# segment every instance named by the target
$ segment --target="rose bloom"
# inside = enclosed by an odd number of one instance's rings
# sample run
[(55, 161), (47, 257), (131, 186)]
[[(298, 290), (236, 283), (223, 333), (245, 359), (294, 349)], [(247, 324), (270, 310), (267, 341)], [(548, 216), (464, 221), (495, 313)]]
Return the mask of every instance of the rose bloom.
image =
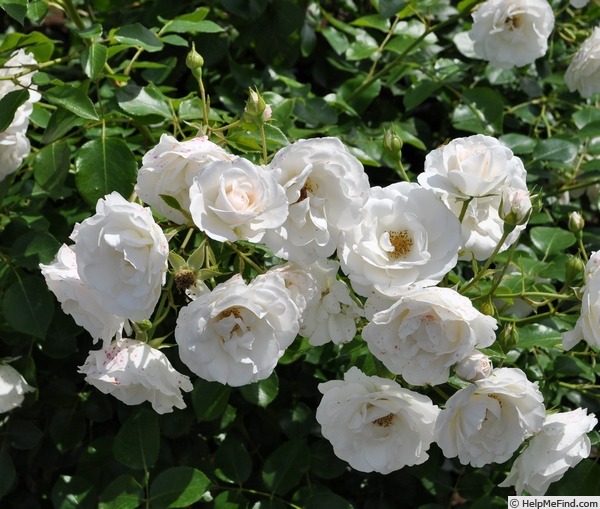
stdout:
[(389, 296), (400, 296), (409, 286), (420, 287), (435, 285), (456, 265), (460, 240), (460, 226), (456, 217), (433, 192), (414, 183), (401, 182), (384, 187), (373, 187), (369, 198), (363, 209), (364, 215), (362, 221), (352, 227), (342, 231), (338, 253), (343, 272), (348, 276), (355, 291), (364, 296), (379, 293)]
[[(596, 266), (591, 257), (586, 267), (586, 281), (583, 291), (580, 315), (573, 330), (562, 334), (563, 348), (568, 351), (575, 346), (582, 339), (591, 346), (600, 347), (600, 329), (597, 324), (600, 323), (600, 272), (591, 270), (587, 268), (588, 265)], [(591, 272), (591, 276), (587, 275)]]
[(451, 367), (468, 356), (476, 346), (483, 347), (489, 346), (495, 341), (496, 319), (483, 314), (473, 307), (471, 300), (449, 288), (432, 287), (409, 291), (403, 295), (388, 309), (375, 314), (372, 320), (364, 328), (362, 334), (371, 352), (378, 359), (393, 373), (401, 375), (407, 383), (414, 385), (435, 385), (444, 383), (448, 380)]
[(280, 228), (267, 232), (263, 241), (278, 257), (299, 262), (307, 265), (319, 259), (325, 259), (335, 252), (340, 231), (350, 227), (360, 221), (361, 211), (369, 192), (369, 182), (363, 166), (337, 138), (325, 137), (298, 141), (277, 152), (268, 167), (280, 184), (284, 187), (289, 205), (289, 216)]
[(541, 429), (545, 414), (543, 398), (536, 383), (530, 382), (519, 368), (495, 368), (489, 377), (479, 380), (453, 394), (446, 402), (445, 408), (441, 411), (435, 426), (436, 441), (447, 458), (458, 457), (461, 464), (479, 467), (492, 463), (501, 463), (509, 459), (524, 441)]
[(286, 220), (288, 205), (285, 193), (271, 173), (243, 158), (238, 158), (233, 161), (214, 162), (206, 166), (202, 172), (195, 177), (189, 191), (191, 216), (195, 224), (211, 238), (222, 242), (242, 239), (254, 242), (260, 241), (267, 230), (279, 227)]
[(42, 274), (45, 278), (48, 287), (54, 294), (61, 305), (63, 311), (72, 316), (76, 323), (86, 329), (94, 340), (102, 339), (106, 348), (116, 334), (120, 335), (126, 319), (111, 314), (103, 307), (101, 295), (96, 292), (81, 281), (77, 268), (76, 254), (71, 247), (63, 244), (59, 250), (54, 260), (48, 265), (40, 264)]
[[(0, 167), (0, 181), (4, 180), (7, 176), (15, 172), (30, 152), (30, 143), (26, 135), (30, 116), (33, 110), (33, 103), (39, 101), (41, 95), (36, 91), (37, 86), (30, 82), (35, 71), (31, 71), (17, 78), (0, 80), (0, 99), (4, 98), (8, 93), (26, 88), (29, 92), (29, 99), (17, 109), (10, 124), (4, 131), (0, 132), (0, 159), (2, 163)], [(9, 59), (0, 67), (0, 77), (14, 76), (25, 71), (28, 66), (38, 65), (32, 54), (26, 53), (22, 48), (13, 53)]]
[(548, 47), (548, 39), (554, 27), (554, 15), (551, 5), (545, 0), (486, 0), (472, 13), (473, 25), (468, 35), (474, 42), (474, 51), (481, 58), (488, 61), (491, 65), (501, 68), (520, 67), (533, 63), (536, 59), (545, 55)]
[(565, 73), (564, 78), (567, 85), (570, 91), (577, 90), (582, 97), (589, 98), (596, 93), (600, 92), (600, 26), (594, 28), (591, 35), (584, 41), (574, 56)]
[(14, 368), (7, 364), (0, 364), (0, 413), (4, 413), (14, 409), (22, 405), (26, 393), (36, 391), (25, 380), (23, 376)]
[(525, 491), (531, 495), (544, 495), (550, 484), (561, 479), (567, 470), (575, 466), (590, 455), (591, 449), (590, 440), (586, 434), (594, 429), (597, 420), (594, 414), (587, 415), (586, 409), (579, 408), (572, 411), (553, 414), (547, 416), (540, 432), (533, 436), (525, 448), (516, 459), (508, 476), (499, 486), (504, 487), (515, 486), (515, 490), (519, 496)]
[(268, 272), (279, 274), (283, 279), (286, 287), (290, 292), (293, 301), (296, 305), (300, 314), (301, 324), (306, 308), (315, 301), (319, 299), (321, 291), (319, 283), (313, 273), (312, 268), (313, 264), (307, 266), (294, 262), (289, 262), (272, 268)]
[(172, 412), (174, 407), (181, 409), (186, 408), (181, 391), (190, 392), (193, 387), (188, 377), (176, 371), (164, 353), (143, 342), (125, 338), (114, 342), (107, 348), (90, 352), (84, 364), (77, 371), (85, 375), (85, 380), (105, 394), (110, 394), (128, 405), (137, 405), (148, 400), (156, 412), (160, 414)]
[(434, 426), (439, 410), (428, 397), (402, 387), (392, 380), (374, 376), (367, 376), (355, 367), (351, 367), (345, 375), (343, 381), (335, 380), (319, 384), (318, 388), (323, 395), (316, 412), (316, 418), (321, 426), (323, 436), (331, 442), (336, 455), (350, 464), (354, 469), (364, 472), (376, 472), (387, 474), (407, 466), (422, 464), (428, 459), (427, 451), (433, 441)]
[(364, 314), (358, 304), (351, 296), (350, 290), (344, 281), (337, 279), (340, 265), (338, 261), (328, 259), (312, 263), (309, 269), (316, 279), (319, 292), (318, 298), (311, 301), (304, 312), (299, 333), (303, 336), (308, 338), (311, 345), (318, 346), (330, 342), (337, 344), (346, 343), (352, 340), (356, 333), (356, 324), (359, 318)]
[[(504, 230), (504, 221), (500, 216), (503, 193), (510, 189), (513, 193), (527, 192), (526, 179), (526, 171), (521, 160), (495, 138), (483, 135), (475, 135), (464, 138), (458, 138), (443, 146), (432, 151), (426, 156), (424, 172), (418, 176), (418, 181), (422, 186), (435, 192), (461, 221), (462, 248), (460, 259), (468, 259), (473, 255), (478, 261), (488, 258), (494, 250), (501, 238)], [(516, 241), (525, 224), (516, 227), (508, 236), (500, 250), (504, 250)]]
[(471, 354), (455, 365), (454, 368), (456, 375), (465, 380), (473, 382), (487, 377), (493, 372), (493, 366), (490, 358), (478, 350), (474, 350)]
[(239, 274), (216, 286), (211, 293), (199, 295), (194, 301), (180, 309), (175, 330), (175, 338), (178, 345), (180, 358), (195, 374), (208, 381), (215, 381), (232, 386), (240, 386), (252, 383), (270, 376), (287, 347), (294, 341), (299, 329), (299, 313), (282, 277), (273, 272), (256, 277), (250, 284), (246, 284)]
[(163, 133), (158, 144), (144, 155), (142, 162), (142, 166), (139, 170), (135, 190), (139, 197), (158, 213), (178, 224), (184, 224), (189, 221), (182, 212), (170, 206), (160, 196), (165, 195), (175, 198), (185, 212), (189, 212), (190, 205), (189, 190), (195, 177), (210, 163), (216, 161), (232, 161), (236, 157), (209, 140), (207, 136), (201, 136), (181, 142), (169, 135)]
[(70, 239), (75, 241), (76, 262), (78, 273), (84, 284), (95, 291), (103, 307), (108, 313), (127, 318), (133, 321), (142, 321), (150, 317), (160, 296), (162, 285), (165, 281), (169, 248), (167, 240), (161, 229), (154, 221), (151, 210), (134, 203), (130, 203), (117, 193), (113, 192), (97, 202), (96, 214), (76, 225)]
[(502, 196), (499, 213), (500, 218), (505, 222), (512, 225), (526, 225), (532, 212), (533, 208), (529, 191), (525, 189), (514, 189), (510, 187), (504, 189)]

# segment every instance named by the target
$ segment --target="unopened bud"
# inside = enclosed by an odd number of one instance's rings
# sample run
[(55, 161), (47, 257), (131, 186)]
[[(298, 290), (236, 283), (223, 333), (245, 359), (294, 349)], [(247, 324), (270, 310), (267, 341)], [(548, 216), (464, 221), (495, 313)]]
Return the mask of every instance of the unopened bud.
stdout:
[(201, 75), (201, 69), (204, 64), (204, 60), (202, 56), (195, 50), (195, 45), (192, 41), (192, 48), (189, 52), (186, 57), (186, 66), (191, 70), (193, 75), (198, 79)]
[(530, 218), (533, 208), (530, 195), (528, 191), (523, 189), (508, 188), (503, 193), (501, 200), (499, 211), (500, 218), (506, 223), (514, 226), (526, 224)]
[(271, 109), (269, 105), (267, 105), (265, 101), (256, 89), (249, 89), (249, 96), (242, 116), (242, 120), (248, 123), (262, 124), (271, 118)]
[(482, 303), (482, 304), (480, 308), (480, 312), (486, 315), (490, 316), (494, 316), (496, 313), (496, 309), (491, 299), (489, 299)]
[(384, 149), (388, 151), (393, 157), (399, 159), (401, 156), (401, 152), (403, 145), (402, 139), (395, 133), (393, 129), (389, 129), (384, 131), (383, 142)]
[(569, 284), (582, 274), (585, 268), (585, 264), (582, 259), (577, 256), (572, 256), (566, 261), (565, 272), (565, 284)]
[(569, 216), (568, 225), (568, 229), (574, 233), (578, 233), (582, 231), (584, 227), (585, 222), (583, 218), (579, 212), (572, 212)]
[(454, 367), (456, 375), (465, 380), (473, 382), (487, 377), (491, 374), (493, 367), (491, 360), (486, 355), (475, 349), (470, 355), (458, 363)]

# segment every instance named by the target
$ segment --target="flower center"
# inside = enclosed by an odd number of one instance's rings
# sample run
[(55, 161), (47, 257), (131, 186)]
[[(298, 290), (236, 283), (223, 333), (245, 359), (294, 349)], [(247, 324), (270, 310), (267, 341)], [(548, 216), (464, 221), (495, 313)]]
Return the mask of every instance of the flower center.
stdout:
[(300, 202), (304, 200), (308, 197), (308, 193), (314, 193), (318, 188), (318, 186), (312, 182), (308, 179), (307, 178), (304, 185), (300, 191), (300, 195), (296, 203)]
[(407, 229), (398, 232), (394, 231), (388, 232), (390, 242), (393, 247), (393, 251), (390, 252), (390, 256), (396, 259), (405, 257), (411, 250), (413, 246), (414, 242)]
[(387, 415), (374, 420), (373, 423), (374, 424), (380, 427), (387, 428), (389, 428), (392, 424), (394, 420), (395, 416), (393, 413), (391, 413)]
[(521, 25), (521, 20), (519, 16), (515, 15), (516, 16), (508, 16), (505, 20), (505, 25), (508, 30), (518, 29)]
[(236, 307), (231, 307), (221, 312), (216, 318), (217, 322), (224, 324), (229, 334), (229, 339), (235, 334), (243, 334), (242, 327), (241, 329), (240, 324), (243, 320), (241, 315), (239, 311)]

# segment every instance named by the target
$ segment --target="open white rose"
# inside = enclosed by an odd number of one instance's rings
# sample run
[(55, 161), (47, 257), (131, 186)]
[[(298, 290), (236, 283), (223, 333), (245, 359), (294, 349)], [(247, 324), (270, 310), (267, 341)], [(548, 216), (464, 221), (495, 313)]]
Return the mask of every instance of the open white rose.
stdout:
[(79, 275), (84, 284), (96, 292), (103, 308), (109, 313), (136, 321), (142, 321), (150, 317), (160, 296), (161, 287), (165, 280), (169, 248), (167, 240), (162, 230), (153, 219), (151, 210), (134, 203), (130, 203), (117, 193), (113, 192), (97, 202), (95, 214), (75, 226), (71, 239), (75, 241), (76, 264)]
[(577, 90), (582, 97), (588, 98), (596, 93), (600, 92), (600, 26), (594, 28), (592, 33), (582, 44), (574, 56), (565, 73), (564, 78), (567, 85), (570, 91)]
[(362, 334), (371, 352), (378, 359), (393, 373), (401, 375), (410, 385), (435, 385), (445, 383), (449, 377), (450, 368), (467, 357), (475, 347), (488, 347), (495, 341), (496, 319), (483, 314), (473, 307), (471, 300), (449, 288), (439, 287), (433, 287), (409, 291), (401, 296), (390, 308), (375, 314), (372, 320), (364, 328)]
[[(432, 151), (426, 156), (424, 171), (418, 177), (418, 181), (422, 186), (435, 192), (461, 221), (462, 248), (460, 258), (468, 260), (472, 255), (478, 260), (483, 260), (490, 256), (501, 239), (504, 229), (504, 221), (500, 216), (503, 194), (509, 190), (514, 193), (527, 193), (526, 171), (521, 160), (495, 138), (483, 135), (475, 135), (464, 138), (458, 138), (443, 146)], [(505, 249), (515, 242), (526, 224), (515, 227), (503, 243), (501, 250)], [(524, 199), (518, 203), (526, 204)], [(503, 201), (510, 203), (508, 198)]]
[(480, 58), (489, 61), (491, 65), (501, 68), (520, 67), (533, 63), (536, 59), (545, 55), (548, 47), (548, 39), (554, 27), (554, 14), (552, 8), (547, 0), (485, 0), (472, 14), (473, 24), (468, 36), (474, 41), (474, 51)]
[(392, 380), (374, 376), (367, 376), (355, 367), (351, 367), (345, 375), (343, 381), (335, 380), (319, 384), (319, 389), (323, 396), (316, 412), (316, 418), (321, 426), (323, 436), (330, 441), (337, 456), (346, 461), (355, 469), (364, 472), (376, 472), (387, 474), (407, 466), (421, 464), (429, 458), (427, 452), (433, 440), (434, 425), (440, 409), (428, 397), (402, 387)]
[(214, 161), (233, 161), (235, 157), (211, 141), (205, 135), (181, 142), (172, 136), (163, 133), (158, 144), (144, 155), (141, 168), (139, 169), (135, 191), (142, 200), (149, 205), (158, 213), (179, 224), (184, 224), (189, 221), (180, 211), (170, 206), (162, 199), (160, 195), (167, 195), (175, 198), (183, 210), (189, 212), (190, 203), (189, 190), (195, 177), (202, 171), (205, 166)]
[(318, 346), (331, 341), (335, 344), (346, 343), (352, 340), (356, 333), (356, 324), (359, 318), (364, 314), (358, 304), (350, 295), (350, 290), (344, 281), (337, 279), (340, 263), (335, 260), (328, 259), (312, 263), (309, 269), (316, 279), (319, 292), (318, 297), (310, 302), (303, 314), (300, 330), (301, 335), (308, 338), (311, 345)]
[(34, 71), (29, 73), (25, 72), (28, 67), (34, 67), (37, 63), (32, 54), (26, 53), (22, 48), (13, 53), (9, 59), (0, 67), (0, 77), (15, 76), (21, 74), (18, 78), (0, 80), (0, 99), (4, 98), (8, 93), (26, 88), (29, 92), (29, 99), (16, 110), (13, 120), (7, 128), (0, 133), (0, 159), (2, 163), (0, 167), (0, 181), (4, 180), (7, 176), (15, 172), (30, 152), (30, 143), (26, 135), (30, 116), (33, 110), (33, 103), (39, 100), (41, 96), (37, 91), (37, 86), (31, 82)]
[(278, 274), (283, 278), (286, 287), (290, 292), (291, 296), (299, 311), (302, 323), (304, 314), (307, 307), (320, 297), (321, 289), (318, 281), (313, 273), (312, 268), (313, 264), (307, 266), (294, 262), (288, 262), (282, 265), (274, 267), (268, 271)]
[(447, 458), (458, 457), (461, 464), (479, 467), (492, 463), (501, 463), (509, 459), (524, 441), (541, 429), (545, 415), (543, 397), (535, 383), (530, 382), (519, 368), (495, 368), (489, 377), (479, 380), (453, 394), (447, 401), (437, 420), (435, 430), (435, 440)]
[(591, 346), (600, 347), (600, 329), (597, 324), (600, 323), (600, 272), (587, 267), (591, 266), (595, 268), (596, 255), (590, 259), (586, 267), (586, 282), (583, 291), (580, 315), (573, 330), (562, 334), (563, 346), (565, 350), (571, 349), (582, 339)]
[(338, 251), (342, 270), (348, 276), (355, 291), (364, 296), (379, 293), (389, 296), (399, 296), (410, 287), (434, 286), (456, 265), (458, 249), (460, 245), (460, 226), (458, 220), (448, 208), (433, 192), (414, 183), (401, 182), (384, 187), (372, 187), (370, 196), (363, 209), (364, 217), (360, 223), (342, 231)]
[(504, 487), (514, 486), (518, 496), (525, 492), (531, 495), (544, 495), (550, 484), (561, 479), (567, 470), (589, 456), (591, 449), (590, 440), (586, 434), (592, 430), (598, 422), (594, 414), (587, 415), (586, 409), (578, 408), (576, 410), (548, 415), (544, 421), (542, 429), (532, 437), (527, 446), (520, 454), (515, 461), (508, 476), (499, 486)]
[(220, 161), (209, 164), (195, 178), (189, 191), (191, 216), (195, 224), (210, 237), (219, 241), (234, 241), (242, 239), (254, 242), (260, 241), (267, 230), (279, 227), (286, 220), (288, 204), (284, 190), (277, 182), (271, 173), (243, 158), (238, 158), (233, 161)]
[(143, 342), (130, 339), (122, 339), (112, 343), (109, 347), (90, 352), (84, 364), (77, 371), (85, 375), (85, 380), (105, 394), (109, 394), (128, 405), (137, 405), (148, 400), (156, 412), (160, 414), (172, 412), (174, 407), (181, 409), (186, 408), (181, 391), (190, 392), (193, 387), (188, 377), (176, 371), (164, 353)]
[(338, 138), (326, 137), (298, 141), (276, 153), (268, 167), (285, 190), (289, 206), (289, 215), (281, 228), (268, 232), (263, 241), (278, 257), (299, 262), (307, 265), (319, 259), (327, 258), (335, 252), (340, 231), (360, 222), (361, 211), (369, 192), (369, 182), (363, 166), (357, 158), (352, 155)]
[(106, 348), (117, 334), (120, 335), (126, 319), (110, 313), (103, 307), (101, 295), (83, 283), (78, 275), (76, 256), (71, 247), (63, 244), (59, 250), (54, 260), (48, 265), (40, 264), (42, 274), (45, 278), (48, 287), (55, 295), (65, 313), (71, 315), (77, 324), (86, 329), (94, 340), (102, 339)]
[(178, 345), (180, 358), (192, 371), (203, 379), (233, 386), (241, 386), (264, 379), (271, 375), (279, 359), (294, 340), (299, 330), (299, 312), (281, 276), (273, 272), (256, 277), (249, 285), (238, 274), (224, 283), (218, 284), (211, 293), (201, 295), (180, 310), (175, 331), (175, 338)]
[(14, 368), (7, 364), (0, 364), (0, 413), (4, 413), (14, 409), (22, 405), (27, 392), (36, 391), (25, 380), (23, 376)]

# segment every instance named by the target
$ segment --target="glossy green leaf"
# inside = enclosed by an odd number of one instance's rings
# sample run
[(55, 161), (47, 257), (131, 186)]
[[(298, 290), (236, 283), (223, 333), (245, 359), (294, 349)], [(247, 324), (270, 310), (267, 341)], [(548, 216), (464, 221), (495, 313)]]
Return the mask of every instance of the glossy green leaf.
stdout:
[(303, 507), (306, 509), (355, 509), (352, 504), (337, 494), (331, 493), (319, 493), (307, 499)]
[(174, 20), (167, 25), (163, 33), (178, 33), (182, 34), (187, 33), (217, 33), (225, 31), (221, 26), (214, 22), (209, 20), (194, 21), (190, 20), (182, 19), (184, 17), (181, 17)]
[(215, 463), (215, 473), (221, 480), (232, 483), (241, 484), (247, 481), (252, 471), (252, 460), (250, 455), (243, 442), (236, 438), (228, 436), (221, 444), (217, 450), (214, 457)]
[(577, 155), (579, 149), (577, 144), (565, 139), (555, 138), (550, 138), (538, 141), (533, 152), (533, 157), (538, 160), (547, 161), (554, 161), (566, 163), (573, 161)]
[(41, 276), (31, 276), (17, 279), (13, 284), (6, 289), (2, 299), (3, 313), (8, 324), (15, 330), (39, 339), (44, 339), (54, 313), (54, 300), (50, 293), (44, 280)]
[(126, 142), (117, 138), (98, 138), (85, 143), (77, 152), (75, 156), (75, 163), (76, 171), (75, 180), (77, 188), (82, 197), (91, 205), (95, 205), (97, 200), (114, 191), (127, 198), (133, 191), (137, 175), (138, 166), (135, 158)]
[(84, 118), (62, 108), (58, 107), (52, 114), (49, 121), (42, 138), (42, 144), (50, 144), (60, 139), (76, 127), (80, 126), (85, 122)]
[(24, 104), (29, 98), (29, 92), (25, 89), (20, 89), (9, 92), (0, 99), (0, 132), (5, 131), (10, 125), (14, 119), (14, 116), (18, 108)]
[(502, 96), (500, 93), (490, 88), (482, 87), (477, 87), (467, 90), (462, 96), (462, 101), (455, 109), (452, 115), (452, 122), (455, 128), (474, 133), (492, 135), (502, 132), (504, 104)]
[(228, 491), (230, 490), (219, 493), (214, 499), (213, 504), (214, 509), (245, 509), (249, 508), (249, 501), (245, 498), (241, 492), (237, 491)]
[(253, 404), (263, 408), (269, 405), (276, 397), (279, 391), (279, 381), (276, 372), (273, 372), (268, 378), (257, 382), (240, 387), (240, 391), (243, 397), (248, 401)]
[(569, 231), (555, 227), (537, 226), (530, 229), (530, 237), (533, 245), (545, 255), (562, 253), (566, 249), (576, 243), (575, 236)]
[(535, 147), (536, 143), (535, 139), (521, 134), (515, 133), (509, 133), (499, 137), (499, 141), (511, 149), (513, 153), (519, 155), (532, 153)]
[(3, 447), (0, 451), (0, 499), (10, 491), (16, 479), (16, 474), (14, 464), (9, 453), (9, 448)]
[(107, 47), (101, 44), (92, 44), (83, 50), (81, 57), (82, 64), (85, 74), (92, 80), (97, 80), (102, 74), (105, 65), (107, 61), (107, 57), (108, 51)]
[(80, 445), (85, 435), (86, 429), (86, 425), (82, 415), (69, 408), (67, 409), (58, 409), (52, 416), (49, 427), (49, 435), (59, 451), (63, 453), (75, 448)]
[(406, 109), (410, 110), (421, 104), (437, 91), (442, 85), (442, 83), (438, 83), (427, 79), (423, 79), (415, 83), (411, 87), (406, 93), (403, 100)]
[(379, 0), (379, 11), (382, 17), (387, 18), (394, 16), (404, 8), (407, 4), (407, 2), (403, 0)]
[(156, 462), (158, 457), (160, 442), (158, 419), (156, 413), (146, 408), (136, 407), (129, 416), (115, 436), (112, 449), (114, 457), (121, 463), (129, 468), (136, 469), (150, 469)]
[(199, 421), (210, 421), (220, 417), (226, 408), (231, 390), (229, 386), (223, 385), (216, 382), (211, 382), (198, 378), (194, 384), (194, 389), (191, 396), (193, 408)]
[(47, 192), (52, 194), (60, 189), (70, 170), (70, 148), (66, 142), (59, 142), (50, 144), (44, 147), (36, 154), (33, 165), (33, 172), (36, 183)]
[(143, 48), (145, 50), (149, 52), (154, 52), (159, 51), (163, 48), (163, 44), (153, 31), (151, 31), (139, 23), (135, 23), (123, 26), (118, 29), (114, 34), (115, 39), (122, 44)]
[(77, 30), (77, 34), (81, 37), (85, 39), (96, 39), (102, 36), (103, 30), (102, 26), (98, 23), (93, 23), (93, 24), (81, 30)]
[(27, 14), (27, 0), (0, 0), (0, 7), (10, 16), (17, 21), (22, 25), (24, 23), (25, 17)]
[(90, 120), (100, 120), (92, 102), (86, 93), (80, 89), (70, 85), (60, 85), (45, 91), (44, 96), (50, 103), (60, 106), (80, 117)]
[(128, 84), (127, 86), (118, 90), (116, 95), (119, 106), (128, 113), (134, 116), (140, 116), (157, 115), (169, 119), (173, 116), (170, 108), (164, 97), (157, 88), (152, 85), (145, 87), (140, 87), (134, 84)]
[(552, 348), (562, 344), (562, 340), (561, 333), (556, 330), (541, 324), (529, 324), (518, 329), (518, 342), (517, 346), (520, 348), (527, 349), (538, 347), (547, 348)]
[(308, 470), (310, 463), (310, 451), (305, 441), (300, 439), (296, 439), (291, 441), (285, 442), (266, 458), (262, 471), (262, 479), (266, 486), (270, 491), (279, 495), (284, 495), (297, 486), (304, 474)]
[(61, 475), (52, 488), (50, 496), (54, 509), (97, 509), (98, 505), (96, 490), (95, 486), (88, 480), (83, 477), (79, 476)]
[(583, 459), (579, 464), (568, 470), (560, 480), (550, 485), (546, 494), (553, 496), (571, 496), (576, 493), (579, 496), (597, 496), (600, 492), (600, 467), (596, 461), (591, 459)]
[(209, 479), (200, 471), (194, 468), (185, 466), (173, 467), (159, 473), (151, 483), (150, 490), (151, 506), (157, 509), (178, 508), (187, 507), (201, 499), (208, 489), (211, 483)]
[(102, 492), (99, 497), (99, 509), (134, 509), (139, 508), (143, 494), (142, 486), (130, 475), (124, 474), (113, 480)]

